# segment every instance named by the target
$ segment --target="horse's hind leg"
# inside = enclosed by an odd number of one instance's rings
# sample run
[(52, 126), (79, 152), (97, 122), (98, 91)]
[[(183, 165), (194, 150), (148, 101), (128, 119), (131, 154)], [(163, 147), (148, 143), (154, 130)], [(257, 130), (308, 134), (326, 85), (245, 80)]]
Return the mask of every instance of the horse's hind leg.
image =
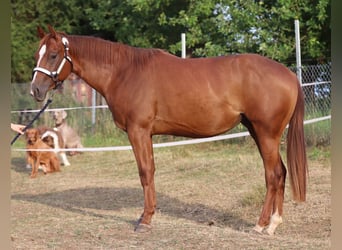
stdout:
[(270, 223), (266, 231), (269, 235), (273, 235), (275, 230), (276, 229), (278, 225), (282, 223), (282, 218), (281, 216), (283, 212), (284, 191), (285, 187), (286, 171), (286, 169), (281, 159), (280, 160), (280, 169), (278, 168), (278, 164), (276, 170), (276, 175), (280, 178), (276, 179), (277, 183), (276, 183), (278, 188), (275, 196), (275, 200), (273, 205), (273, 209)]
[(285, 167), (281, 159), (279, 152), (280, 135), (273, 135), (268, 131), (252, 125), (247, 119), (243, 119), (242, 122), (249, 130), (257, 145), (264, 164), (265, 172), (266, 187), (267, 189), (263, 208), (258, 222), (254, 229), (256, 231), (261, 233), (267, 225), (268, 227), (265, 231), (272, 236), (277, 226), (282, 223), (282, 219), (284, 195), (286, 171)]
[(283, 206), (284, 194), (285, 182), (286, 170), (282, 162), (279, 152), (279, 140), (270, 138), (267, 136), (258, 136), (259, 148), (261, 156), (263, 160), (265, 171), (266, 188), (267, 188), (264, 204), (259, 220), (257, 224), (254, 229), (260, 233), (268, 225), (266, 232), (272, 236), (276, 228), (282, 221)]

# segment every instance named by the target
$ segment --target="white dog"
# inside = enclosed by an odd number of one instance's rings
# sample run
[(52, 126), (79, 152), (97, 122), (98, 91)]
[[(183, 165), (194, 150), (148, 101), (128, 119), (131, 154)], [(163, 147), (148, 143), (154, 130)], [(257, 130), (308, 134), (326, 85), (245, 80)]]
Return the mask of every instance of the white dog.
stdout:
[[(62, 136), (64, 142), (65, 148), (83, 148), (80, 137), (79, 136), (74, 129), (73, 129), (67, 124), (66, 120), (67, 114), (65, 110), (55, 110), (53, 114), (53, 118), (55, 122), (55, 130), (60, 132)], [(76, 152), (70, 152), (70, 156), (76, 154)]]
[[(61, 134), (60, 132), (46, 127), (38, 127), (38, 130), (41, 136), (41, 139), (47, 144), (51, 147), (55, 149), (55, 153), (59, 155), (62, 162), (64, 166), (69, 166), (71, 165), (67, 158), (66, 153), (62, 151), (60, 151), (60, 149), (65, 148), (65, 144)], [(52, 140), (48, 140), (51, 138), (52, 138)]]

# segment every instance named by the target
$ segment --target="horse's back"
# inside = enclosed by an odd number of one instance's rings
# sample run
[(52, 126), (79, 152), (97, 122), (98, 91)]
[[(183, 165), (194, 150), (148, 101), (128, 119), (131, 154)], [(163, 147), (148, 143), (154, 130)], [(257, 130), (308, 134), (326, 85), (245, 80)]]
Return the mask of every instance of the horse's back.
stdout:
[(283, 101), (290, 99), (292, 101), (297, 98), (298, 83), (295, 74), (283, 65), (265, 57), (254, 54), (243, 54), (237, 55), (208, 58), (194, 59), (173, 59), (159, 64), (161, 68), (156, 72), (154, 78), (159, 79), (154, 82), (160, 101), (164, 101), (176, 105), (180, 105), (184, 107), (194, 105), (198, 107), (202, 104), (206, 107), (228, 106), (232, 109), (239, 113), (243, 113), (248, 109), (257, 107), (258, 104), (266, 106), (276, 106), (276, 100)]
[(266, 57), (255, 54), (245, 54), (205, 58), (181, 59), (177, 57), (162, 54), (165, 58), (162, 60), (156, 60), (156, 64), (153, 68), (153, 78), (157, 80), (156, 84), (160, 85), (168, 85), (173, 88), (188, 90), (194, 90), (198, 89), (203, 90), (203, 88), (209, 87), (222, 93), (222, 88), (229, 92), (235, 89), (239, 89), (254, 88), (256, 91), (259, 88), (284, 88), (282, 87), (296, 88), (297, 82), (295, 74), (283, 65)]

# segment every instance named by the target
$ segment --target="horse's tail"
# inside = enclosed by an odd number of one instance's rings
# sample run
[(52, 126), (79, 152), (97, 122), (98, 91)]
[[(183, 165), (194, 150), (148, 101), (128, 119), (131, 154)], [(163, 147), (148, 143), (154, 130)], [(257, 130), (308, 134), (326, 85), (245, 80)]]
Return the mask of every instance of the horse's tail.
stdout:
[(298, 91), (297, 100), (294, 112), (289, 123), (289, 126), (287, 136), (287, 161), (288, 169), (292, 190), (293, 195), (293, 199), (297, 201), (305, 201), (306, 197), (306, 186), (307, 174), (308, 170), (306, 153), (304, 133), (304, 127), (303, 123), (304, 115), (304, 98), (302, 90), (300, 85), (298, 82)]

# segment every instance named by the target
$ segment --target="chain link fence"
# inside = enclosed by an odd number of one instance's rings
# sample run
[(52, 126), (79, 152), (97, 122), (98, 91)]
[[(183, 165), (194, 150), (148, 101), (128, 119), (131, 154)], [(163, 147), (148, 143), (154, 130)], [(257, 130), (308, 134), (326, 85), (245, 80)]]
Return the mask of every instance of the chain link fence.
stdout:
[(305, 96), (305, 100), (306, 116), (310, 118), (313, 117), (318, 117), (328, 115), (330, 115), (331, 111), (331, 64), (307, 66), (302, 67), (302, 83), (303, 91)]
[[(302, 87), (305, 99), (305, 113), (307, 119), (330, 115), (331, 111), (331, 63), (327, 63), (329, 64), (311, 65), (301, 67), (302, 75)], [(290, 67), (291, 70), (296, 73), (298, 69), (295, 67)]]

